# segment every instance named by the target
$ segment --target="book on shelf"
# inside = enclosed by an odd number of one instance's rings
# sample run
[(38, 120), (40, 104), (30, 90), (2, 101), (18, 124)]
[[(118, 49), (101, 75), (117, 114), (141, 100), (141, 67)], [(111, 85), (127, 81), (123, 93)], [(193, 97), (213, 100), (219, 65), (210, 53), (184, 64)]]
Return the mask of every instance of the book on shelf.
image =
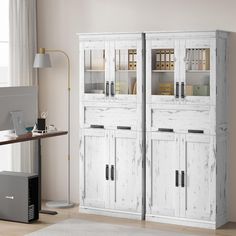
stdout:
[(198, 49), (194, 49), (194, 70), (198, 70), (199, 58), (199, 50)]
[(170, 51), (169, 50), (165, 50), (165, 70), (169, 70), (170, 68)]
[(161, 56), (160, 54), (161, 58), (161, 70), (165, 70), (165, 50), (161, 50), (160, 52)]
[(156, 59), (155, 57), (156, 61), (156, 65), (155, 69), (158, 70), (162, 69), (161, 68), (161, 57), (160, 50), (157, 50), (156, 53)]
[(202, 70), (202, 62), (203, 64), (202, 59), (202, 49), (199, 49), (198, 52), (198, 70)]
[(174, 70), (174, 59), (175, 61), (174, 56), (174, 50), (170, 50), (170, 70)]

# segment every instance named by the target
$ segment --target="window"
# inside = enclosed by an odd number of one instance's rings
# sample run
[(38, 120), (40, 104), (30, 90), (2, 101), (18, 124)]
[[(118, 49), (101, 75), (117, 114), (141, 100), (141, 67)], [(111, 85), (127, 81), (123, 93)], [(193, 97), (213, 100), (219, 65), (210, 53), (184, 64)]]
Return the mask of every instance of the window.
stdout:
[(10, 86), (9, 85), (9, 74), (8, 70), (9, 64), (9, 0), (1, 0), (0, 3), (0, 50), (0, 87)]
[[(9, 0), (1, 0), (0, 3), (0, 87), (4, 87), (9, 86), (9, 74), (8, 70), (9, 66)], [(11, 145), (0, 146), (0, 171), (4, 170), (8, 170), (8, 171), (12, 170), (12, 160), (11, 156), (12, 150)]]

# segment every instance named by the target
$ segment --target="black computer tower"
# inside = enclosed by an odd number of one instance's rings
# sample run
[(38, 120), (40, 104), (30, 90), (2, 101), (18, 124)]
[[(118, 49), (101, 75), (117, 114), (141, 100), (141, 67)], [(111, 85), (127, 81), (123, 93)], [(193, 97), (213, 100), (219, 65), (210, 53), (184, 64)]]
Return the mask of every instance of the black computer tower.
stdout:
[(34, 174), (25, 173), (19, 172), (12, 172), (4, 171), (0, 173), (0, 219), (13, 221), (20, 222), (29, 223), (38, 219), (39, 218), (38, 199), (38, 175)]

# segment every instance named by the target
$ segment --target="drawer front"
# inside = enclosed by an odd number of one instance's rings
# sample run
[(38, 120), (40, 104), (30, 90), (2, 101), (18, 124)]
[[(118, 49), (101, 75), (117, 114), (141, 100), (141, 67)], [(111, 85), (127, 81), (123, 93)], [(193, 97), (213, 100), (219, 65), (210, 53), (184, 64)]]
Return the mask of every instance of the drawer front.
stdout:
[(113, 129), (118, 127), (130, 129), (137, 129), (137, 120), (138, 122), (137, 115), (137, 109), (133, 108), (117, 107), (105, 107), (107, 108), (101, 107), (90, 107), (88, 106), (84, 108), (84, 127), (92, 127), (97, 125), (104, 126), (104, 128), (111, 128)]
[(205, 133), (209, 133), (211, 128), (210, 117), (210, 110), (181, 110), (177, 109), (169, 110), (152, 109), (151, 112), (151, 130), (156, 131), (160, 129), (172, 129), (176, 131), (187, 131), (185, 132), (192, 131), (200, 132), (202, 131)]

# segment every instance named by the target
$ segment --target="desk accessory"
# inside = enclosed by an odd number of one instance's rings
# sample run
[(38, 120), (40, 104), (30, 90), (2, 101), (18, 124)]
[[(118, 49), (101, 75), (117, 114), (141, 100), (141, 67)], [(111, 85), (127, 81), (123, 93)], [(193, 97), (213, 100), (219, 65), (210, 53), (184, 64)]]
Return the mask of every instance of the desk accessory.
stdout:
[(42, 131), (46, 130), (46, 119), (42, 118), (38, 118), (37, 121), (37, 129), (38, 131)]
[(14, 129), (15, 133), (17, 136), (22, 135), (27, 133), (27, 131), (24, 125), (23, 120), (23, 111), (14, 111), (10, 112), (12, 119)]
[[(60, 201), (54, 202), (56, 201), (51, 201), (45, 204), (49, 207), (62, 208), (66, 208), (73, 207), (74, 205), (70, 200), (70, 93), (71, 89), (70, 84), (70, 61), (69, 57), (66, 52), (65, 52), (61, 50), (54, 50), (42, 48), (40, 48), (38, 54), (36, 54), (33, 67), (36, 68), (47, 68), (51, 67), (51, 63), (50, 59), (49, 54), (46, 54), (46, 52), (55, 53), (59, 53), (66, 57), (67, 61), (67, 72), (68, 72), (67, 76), (68, 84), (67, 88), (68, 92), (68, 167), (67, 165), (68, 171), (68, 182), (67, 197), (67, 201)], [(47, 112), (45, 115), (47, 116)]]

